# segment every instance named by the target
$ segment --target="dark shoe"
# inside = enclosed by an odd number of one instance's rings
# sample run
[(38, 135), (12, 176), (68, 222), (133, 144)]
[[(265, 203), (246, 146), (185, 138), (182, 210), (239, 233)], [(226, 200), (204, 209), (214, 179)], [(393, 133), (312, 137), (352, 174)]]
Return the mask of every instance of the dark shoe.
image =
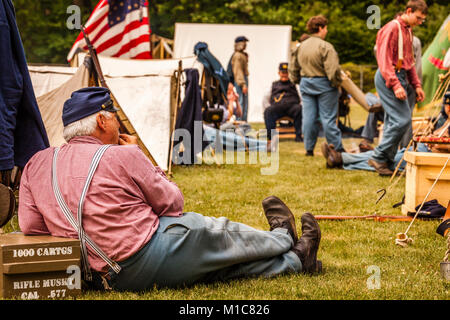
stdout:
[(439, 234), (444, 237), (446, 236), (449, 231), (450, 233), (450, 219), (446, 219), (448, 220), (444, 220), (438, 227), (436, 231)]
[(312, 214), (307, 212), (301, 216), (302, 228), (302, 235), (297, 243), (292, 250), (300, 258), (302, 265), (302, 272), (311, 274), (316, 273), (322, 272), (322, 262), (319, 260), (317, 260), (317, 252), (319, 247), (321, 236), (321, 231), (316, 219)]
[(369, 142), (365, 140), (362, 140), (359, 145), (359, 148), (361, 153), (369, 151), (374, 150), (373, 146), (371, 146)]
[(376, 172), (378, 172), (380, 176), (391, 176), (393, 173), (393, 171), (389, 169), (386, 163), (376, 161), (372, 159), (368, 159), (368, 164), (376, 170)]
[(343, 164), (341, 153), (335, 150), (333, 144), (328, 145), (325, 141), (321, 146), (321, 150), (323, 155), (326, 159), (326, 164), (327, 168), (341, 168)]
[(314, 156), (314, 152), (311, 150), (307, 151), (309, 150), (307, 150), (305, 155), (308, 156)]
[(381, 104), (380, 103), (376, 103), (378, 104), (375, 104), (369, 107), (369, 108), (368, 112), (373, 113), (375, 113), (383, 111), (383, 108)]
[(304, 141), (302, 137), (300, 136), (296, 136), (295, 138), (295, 142), (303, 142)]
[(298, 240), (298, 236), (296, 228), (295, 220), (294, 216), (290, 210), (280, 199), (275, 196), (266, 197), (262, 202), (263, 209), (269, 224), (271, 231), (277, 228), (283, 228), (287, 229), (291, 236), (295, 244)]

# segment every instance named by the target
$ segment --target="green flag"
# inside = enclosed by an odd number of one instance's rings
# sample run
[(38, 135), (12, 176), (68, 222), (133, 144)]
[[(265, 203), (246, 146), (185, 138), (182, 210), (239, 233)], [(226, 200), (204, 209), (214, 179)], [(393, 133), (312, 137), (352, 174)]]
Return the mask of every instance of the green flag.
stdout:
[(426, 51), (422, 57), (423, 88), (426, 97), (424, 101), (418, 104), (419, 109), (426, 106), (433, 98), (439, 86), (439, 75), (448, 72), (448, 68), (444, 68), (443, 61), (446, 53), (450, 46), (450, 14), (444, 22)]

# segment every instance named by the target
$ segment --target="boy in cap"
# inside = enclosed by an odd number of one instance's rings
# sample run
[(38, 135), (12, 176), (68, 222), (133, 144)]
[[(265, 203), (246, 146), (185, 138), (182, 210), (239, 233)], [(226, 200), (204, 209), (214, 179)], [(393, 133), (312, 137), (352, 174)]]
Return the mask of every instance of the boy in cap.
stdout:
[(231, 81), (234, 85), (239, 95), (239, 102), (242, 108), (242, 116), (237, 119), (239, 120), (247, 121), (248, 111), (248, 78), (249, 74), (248, 69), (248, 55), (245, 51), (246, 47), (246, 44), (249, 40), (244, 36), (239, 36), (235, 38), (234, 51), (233, 55), (230, 59), (227, 69), (227, 73), (230, 75)]
[(159, 167), (155, 167), (138, 147), (133, 137), (119, 134), (119, 125), (108, 89), (92, 87), (76, 91), (65, 103), (63, 111), (64, 135), (68, 142), (59, 148), (48, 148), (36, 154), (27, 164), (23, 172), (18, 215), (20, 228), (27, 235), (49, 234), (56, 236), (80, 239), (85, 279), (94, 281), (95, 286), (123, 290), (140, 291), (152, 288), (156, 285), (174, 287), (196, 283), (231, 279), (239, 277), (262, 276), (267, 277), (290, 272), (314, 273), (321, 270), (321, 262), (316, 259), (321, 235), (319, 225), (309, 212), (302, 216), (302, 236), (298, 238), (293, 214), (281, 200), (273, 196), (264, 199), (263, 206), (271, 231), (263, 231), (223, 218), (208, 217), (193, 212), (183, 213), (184, 198), (177, 186), (167, 178)]

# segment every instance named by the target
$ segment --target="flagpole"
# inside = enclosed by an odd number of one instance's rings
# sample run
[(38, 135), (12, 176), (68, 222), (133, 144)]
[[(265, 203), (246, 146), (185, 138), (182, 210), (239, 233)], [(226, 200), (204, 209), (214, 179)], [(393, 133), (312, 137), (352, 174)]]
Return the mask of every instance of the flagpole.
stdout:
[(150, 5), (148, 5), (147, 8), (148, 15), (149, 29), (149, 39), (150, 45), (149, 43), (150, 47), (150, 54), (153, 60), (153, 49), (152, 34), (150, 24)]

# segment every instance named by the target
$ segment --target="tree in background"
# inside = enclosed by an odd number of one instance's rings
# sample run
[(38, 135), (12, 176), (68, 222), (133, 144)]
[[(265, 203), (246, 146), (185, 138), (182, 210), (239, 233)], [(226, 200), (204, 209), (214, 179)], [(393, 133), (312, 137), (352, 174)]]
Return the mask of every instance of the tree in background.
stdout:
[[(396, 13), (404, 9), (406, 1), (365, 0), (361, 1), (347, 0), (336, 1), (278, 0), (200, 0), (196, 1), (186, 0), (149, 0), (150, 22), (153, 33), (169, 38), (174, 38), (174, 22), (213, 23), (258, 24), (292, 25), (292, 40), (296, 40), (305, 30), (306, 21), (312, 16), (319, 14), (326, 15), (329, 21), (329, 32), (327, 40), (333, 44), (339, 54), (342, 63), (351, 62), (358, 64), (376, 64), (373, 50), (377, 29), (371, 30), (367, 28), (366, 21), (370, 15), (365, 12), (369, 5), (379, 5), (381, 10), (381, 26), (391, 20)], [(80, 6), (84, 23), (99, 0), (43, 0), (39, 1), (13, 0), (16, 9), (17, 21), (27, 56), (28, 62), (55, 63), (66, 63), (66, 56), (79, 32), (78, 30), (69, 30), (66, 25), (67, 7), (73, 4)], [(424, 26), (416, 30), (416, 35), (420, 38), (425, 49), (432, 40), (450, 10), (450, 5), (447, 0), (428, 1), (429, 13)]]

